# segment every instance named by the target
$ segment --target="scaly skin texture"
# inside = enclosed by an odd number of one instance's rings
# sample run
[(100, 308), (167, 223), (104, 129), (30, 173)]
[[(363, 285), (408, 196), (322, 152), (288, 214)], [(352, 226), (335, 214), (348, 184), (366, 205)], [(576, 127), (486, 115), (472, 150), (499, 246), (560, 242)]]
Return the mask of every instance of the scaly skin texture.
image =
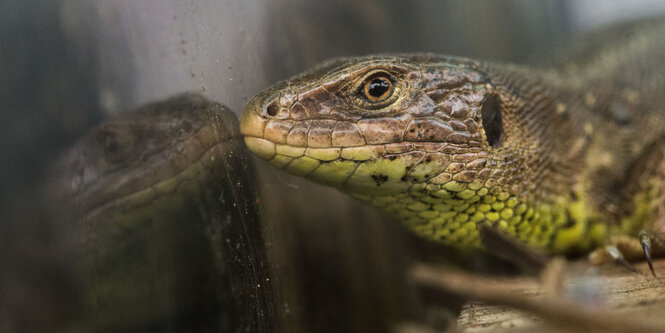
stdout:
[[(469, 250), (483, 247), (478, 231), (481, 224), (495, 225), (529, 245), (554, 253), (584, 252), (597, 246), (609, 233), (634, 233), (653, 218), (652, 199), (660, 193), (660, 178), (645, 171), (640, 177), (628, 177), (635, 172), (634, 162), (665, 133), (665, 77), (663, 71), (665, 24), (653, 23), (636, 26), (600, 47), (579, 52), (584, 56), (572, 59), (561, 66), (543, 69), (486, 63), (473, 60), (424, 54), (384, 55), (336, 60), (323, 65), (313, 71), (277, 84), (258, 94), (248, 104), (241, 118), (241, 131), (249, 148), (261, 158), (288, 172), (338, 188), (401, 218), (412, 231), (426, 238)], [(367, 93), (371, 83), (382, 82), (390, 88), (379, 98)], [(634, 207), (646, 204), (642, 216)]]

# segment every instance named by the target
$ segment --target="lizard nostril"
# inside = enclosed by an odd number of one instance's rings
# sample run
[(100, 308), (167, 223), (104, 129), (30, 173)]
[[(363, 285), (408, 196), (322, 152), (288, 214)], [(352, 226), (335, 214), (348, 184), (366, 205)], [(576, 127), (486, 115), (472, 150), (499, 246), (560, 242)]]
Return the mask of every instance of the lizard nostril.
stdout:
[(274, 102), (273, 102), (266, 108), (266, 112), (269, 116), (274, 117), (278, 114), (280, 109), (278, 105)]

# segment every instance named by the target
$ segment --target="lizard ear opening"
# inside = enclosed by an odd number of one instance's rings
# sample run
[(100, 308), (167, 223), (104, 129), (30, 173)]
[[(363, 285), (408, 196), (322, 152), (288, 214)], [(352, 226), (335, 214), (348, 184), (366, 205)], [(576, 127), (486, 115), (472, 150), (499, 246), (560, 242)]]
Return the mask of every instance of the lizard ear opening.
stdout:
[(482, 125), (485, 132), (488, 143), (491, 147), (496, 148), (501, 145), (503, 131), (501, 101), (497, 95), (492, 94), (485, 99), (481, 108)]

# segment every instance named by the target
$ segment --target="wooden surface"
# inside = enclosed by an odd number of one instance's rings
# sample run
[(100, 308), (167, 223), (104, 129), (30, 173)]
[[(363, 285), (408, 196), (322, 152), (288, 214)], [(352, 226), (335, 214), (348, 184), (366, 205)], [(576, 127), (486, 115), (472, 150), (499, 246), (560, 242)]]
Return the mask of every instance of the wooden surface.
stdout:
[[(649, 326), (651, 331), (662, 327), (665, 333), (665, 258), (653, 263), (659, 278), (654, 278), (650, 275), (646, 263), (636, 263), (636, 268), (643, 274), (636, 274), (618, 265), (608, 265), (601, 267), (588, 267), (584, 262), (568, 263), (562, 277), (562, 289), (560, 294), (552, 296), (550, 291), (535, 279), (522, 278), (489, 282), (487, 287), (504, 288), (504, 291), (547, 306), (553, 297), (559, 300), (572, 301), (579, 305), (583, 310), (596, 315), (602, 319), (604, 314), (610, 320), (625, 318), (626, 320)], [(544, 321), (540, 315), (532, 312), (519, 311), (504, 305), (489, 305), (475, 301), (466, 304), (457, 322), (457, 329), (462, 332), (567, 332), (584, 329), (575, 327), (575, 323), (554, 320)], [(617, 328), (619, 332), (627, 329)]]

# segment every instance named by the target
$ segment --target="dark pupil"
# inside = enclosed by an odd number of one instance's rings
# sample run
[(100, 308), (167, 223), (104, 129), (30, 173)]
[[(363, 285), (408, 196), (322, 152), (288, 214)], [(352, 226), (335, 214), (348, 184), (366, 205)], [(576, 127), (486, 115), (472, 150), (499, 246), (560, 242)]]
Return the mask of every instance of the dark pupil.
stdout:
[(368, 91), (370, 95), (377, 98), (383, 96), (384, 93), (388, 91), (390, 87), (390, 83), (385, 79), (379, 78), (377, 78), (372, 80), (369, 84)]

